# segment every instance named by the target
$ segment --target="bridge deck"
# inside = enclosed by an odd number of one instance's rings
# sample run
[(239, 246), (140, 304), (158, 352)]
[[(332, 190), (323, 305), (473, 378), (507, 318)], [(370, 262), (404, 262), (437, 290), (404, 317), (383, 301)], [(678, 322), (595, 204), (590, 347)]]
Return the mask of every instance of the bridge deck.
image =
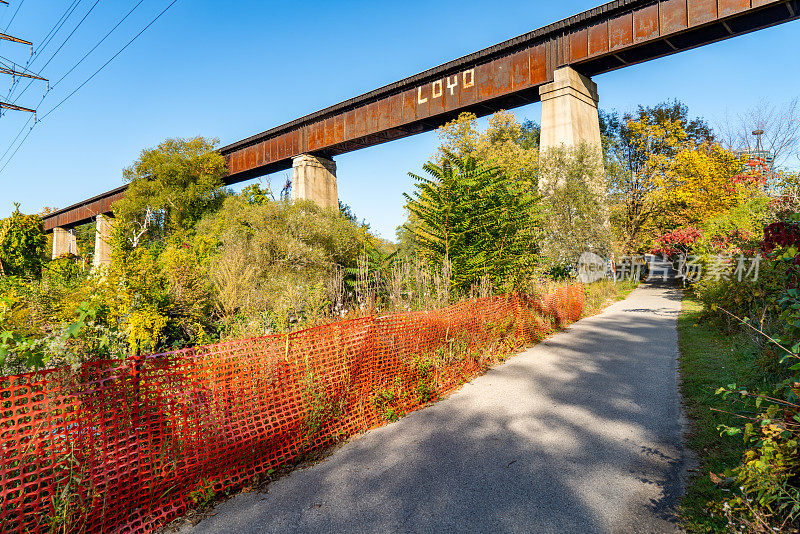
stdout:
[[(308, 153), (329, 157), (434, 129), (464, 111), (470, 111), (480, 116), (538, 101), (540, 86), (553, 80), (554, 69), (569, 65), (585, 75), (592, 76), (796, 19), (800, 16), (800, 0), (618, 0), (611, 2), (369, 92), (221, 148), (220, 153), (228, 159), (228, 185), (291, 167), (292, 156)], [(44, 218), (46, 231), (56, 226), (71, 227), (90, 221), (96, 214), (109, 212), (111, 203), (125, 193), (122, 187), (58, 211)]]

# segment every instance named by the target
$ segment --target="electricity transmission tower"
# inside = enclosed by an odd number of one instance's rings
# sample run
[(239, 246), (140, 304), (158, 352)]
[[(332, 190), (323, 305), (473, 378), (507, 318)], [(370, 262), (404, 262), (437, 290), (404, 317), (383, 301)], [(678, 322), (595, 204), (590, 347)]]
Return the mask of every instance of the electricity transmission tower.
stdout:
[[(10, 65), (0, 58), (0, 74), (11, 75), (15, 83), (18, 78), (25, 78), (47, 82), (49, 92), (49, 81), (46, 79), (25, 69), (21, 71), (17, 70), (17, 66), (12, 61)], [(0, 99), (0, 117), (2, 114), (3, 110), (8, 110), (28, 112), (34, 114), (34, 121), (36, 114), (36, 110), (16, 105), (17, 104)], [(31, 46), (31, 55), (33, 55), (33, 46), (32, 42), (0, 32), (0, 40), (3, 40), (26, 45)], [(8, 2), (4, 0), (0, 0), (0, 3), (9, 6)]]

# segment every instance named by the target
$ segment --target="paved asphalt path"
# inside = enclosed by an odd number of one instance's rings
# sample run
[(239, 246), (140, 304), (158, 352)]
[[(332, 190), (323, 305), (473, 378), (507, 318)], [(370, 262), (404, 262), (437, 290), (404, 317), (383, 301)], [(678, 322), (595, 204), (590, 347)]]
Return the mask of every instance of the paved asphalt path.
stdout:
[(686, 461), (682, 445), (682, 418), (678, 392), (676, 320), (680, 309), (680, 293), (672, 288), (642, 285), (625, 300), (608, 307), (602, 314), (583, 320), (474, 380), (446, 399), (393, 423), (353, 439), (321, 463), (297, 471), (268, 486), (268, 493), (243, 493), (216, 507), (217, 514), (180, 531), (195, 534), (272, 532), (276, 533), (501, 532), (550, 533), (678, 533), (671, 512), (681, 493)]

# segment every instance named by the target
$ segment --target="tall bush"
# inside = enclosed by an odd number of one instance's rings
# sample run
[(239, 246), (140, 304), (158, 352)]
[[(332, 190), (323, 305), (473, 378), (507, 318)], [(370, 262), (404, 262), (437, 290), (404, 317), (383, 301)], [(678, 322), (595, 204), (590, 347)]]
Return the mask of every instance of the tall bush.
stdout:
[(25, 276), (38, 278), (41, 274), (41, 269), (44, 262), (45, 247), (47, 242), (44, 232), (42, 220), (38, 215), (24, 215), (19, 210), (19, 204), (14, 203), (15, 209), (11, 216), (0, 221), (0, 275), (11, 276)]
[(428, 176), (410, 175), (415, 181), (413, 195), (406, 194), (406, 207), (414, 219), (414, 223), (406, 226), (420, 248), (424, 258), (435, 266), (447, 266), (451, 270), (453, 289), (463, 293), (486, 276), (497, 287), (515, 283), (529, 275), (535, 264), (538, 248), (536, 236), (538, 224), (536, 197), (528, 185), (508, 178), (500, 168), (487, 166), (469, 155), (462, 158), (447, 152), (441, 165), (429, 163), (423, 167)]
[(330, 304), (335, 292), (329, 286), (334, 284), (340, 269), (356, 268), (359, 255), (376, 241), (361, 224), (355, 223), (338, 211), (324, 210), (312, 202), (267, 201), (252, 203), (242, 196), (228, 197), (219, 211), (206, 216), (198, 226), (198, 233), (214, 241), (209, 263), (209, 275), (214, 288), (216, 308), (228, 335), (262, 335), (266, 332), (287, 329), (290, 323), (303, 322), (310, 317), (321, 314)]
[(607, 256), (611, 249), (611, 235), (605, 198), (605, 186), (600, 155), (585, 144), (574, 148), (559, 147), (550, 149), (540, 157), (539, 180), (539, 191), (543, 194), (544, 226), (543, 255), (551, 266), (574, 265), (583, 252), (592, 252), (601, 256)]

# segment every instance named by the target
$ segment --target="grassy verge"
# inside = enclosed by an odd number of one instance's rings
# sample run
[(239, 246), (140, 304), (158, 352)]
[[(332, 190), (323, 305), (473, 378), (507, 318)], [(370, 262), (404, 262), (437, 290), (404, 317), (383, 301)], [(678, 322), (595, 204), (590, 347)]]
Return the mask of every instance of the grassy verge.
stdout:
[(581, 317), (588, 317), (599, 313), (608, 306), (627, 297), (637, 286), (638, 282), (627, 280), (615, 282), (605, 279), (584, 286), (585, 294), (585, 300), (583, 312)]
[(718, 387), (733, 383), (749, 387), (756, 385), (756, 350), (752, 339), (743, 333), (726, 333), (703, 315), (703, 305), (686, 293), (678, 323), (683, 400), (690, 425), (688, 445), (697, 454), (699, 462), (698, 471), (692, 476), (681, 504), (686, 530), (695, 533), (707, 533), (726, 532), (724, 520), (708, 512), (708, 503), (724, 498), (729, 495), (728, 490), (713, 483), (709, 473), (724, 477), (724, 472), (739, 464), (745, 447), (741, 437), (720, 436), (717, 426), (721, 424), (739, 426), (740, 421), (728, 411), (746, 411), (748, 407), (714, 394)]

